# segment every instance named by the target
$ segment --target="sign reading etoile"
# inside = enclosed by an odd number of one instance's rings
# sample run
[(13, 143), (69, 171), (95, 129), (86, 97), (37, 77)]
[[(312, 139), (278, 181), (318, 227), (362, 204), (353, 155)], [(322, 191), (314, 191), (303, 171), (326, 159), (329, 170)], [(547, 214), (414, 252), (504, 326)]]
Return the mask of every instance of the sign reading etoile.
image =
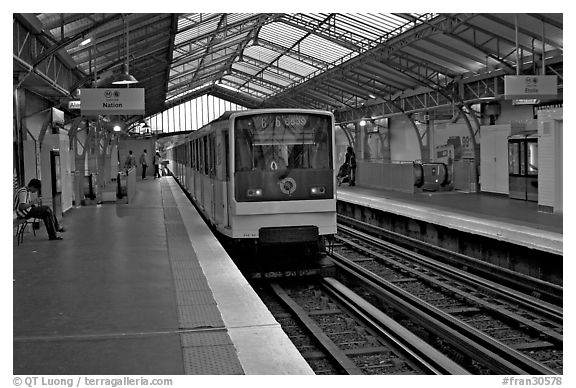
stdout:
[(145, 107), (144, 88), (94, 88), (90, 89), (80, 89), (81, 111), (82, 115), (143, 115), (145, 112)]
[(504, 89), (505, 99), (516, 99), (539, 98), (555, 98), (557, 95), (557, 79), (556, 75), (506, 75), (504, 78)]

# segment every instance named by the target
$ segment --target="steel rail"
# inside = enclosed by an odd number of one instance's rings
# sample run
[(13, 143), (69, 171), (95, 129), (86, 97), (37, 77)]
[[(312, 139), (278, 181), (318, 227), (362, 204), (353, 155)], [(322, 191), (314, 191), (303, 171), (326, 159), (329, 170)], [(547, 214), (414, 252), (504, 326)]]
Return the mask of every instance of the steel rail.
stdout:
[(342, 304), (361, 318), (367, 323), (381, 336), (401, 350), (403, 354), (417, 364), (422, 369), (432, 374), (441, 375), (456, 375), (471, 374), (468, 371), (428, 344), (420, 338), (402, 326), (400, 324), (333, 278), (328, 277), (322, 279), (322, 284), (325, 289)]
[[(374, 231), (380, 235), (382, 235), (405, 247), (414, 247), (426, 251), (427, 254), (454, 266), (467, 266), (469, 272), (478, 274), (486, 278), (494, 280), (511, 288), (523, 291), (526, 295), (536, 291), (541, 295), (543, 299), (557, 305), (561, 305), (563, 300), (563, 287), (552, 283), (535, 278), (468, 256), (443, 248), (406, 236), (342, 215), (338, 215), (339, 220), (366, 230)], [(341, 222), (338, 227), (346, 227)]]
[(318, 344), (340, 368), (350, 375), (362, 375), (363, 373), (361, 369), (329, 338), (312, 318), (307, 314), (305, 310), (294, 301), (284, 290), (281, 286), (276, 283), (271, 283), (270, 286), (275, 295), (294, 313), (295, 317), (314, 338)]
[[(425, 274), (406, 265), (395, 261), (355, 243), (351, 242), (345, 242), (349, 245), (363, 251), (367, 254), (376, 258), (376, 261), (383, 262), (397, 267), (431, 284), (436, 284), (445, 290), (480, 306), (496, 315), (503, 317), (507, 320), (511, 320), (517, 322), (521, 325), (528, 327), (539, 334), (543, 334), (550, 340), (556, 344), (561, 346), (563, 342), (563, 335), (548, 327), (542, 325), (506, 309), (505, 307), (497, 306), (487, 301), (468, 292), (460, 290), (459, 288), (441, 282), (429, 275)], [(472, 282), (460, 281), (468, 287), (481, 288), (478, 284)], [(483, 289), (488, 294), (497, 294), (496, 289)], [(441, 272), (438, 268), (432, 266), (432, 271)], [(449, 274), (442, 275), (449, 277)]]
[(533, 374), (556, 375), (555, 371), (545, 366), (474, 328), (464, 323), (435, 307), (374, 274), (348, 259), (337, 253), (332, 253), (331, 256), (337, 266), (369, 287), (394, 307), (454, 346), (471, 358), (487, 366), (492, 370), (501, 374)]
[[(536, 313), (557, 324), (562, 324), (563, 320), (563, 311), (562, 307), (557, 306), (493, 282), (459, 269), (409, 250), (367, 234), (341, 225), (340, 229), (352, 235), (369, 242), (380, 248), (388, 250), (388, 251), (415, 262), (445, 276), (453, 278), (460, 282), (501, 298), (509, 302), (518, 304), (527, 310)], [(356, 248), (364, 250), (370, 254), (388, 262), (392, 261), (366, 248), (350, 242)], [(561, 342), (562, 338), (558, 338), (558, 333), (550, 333), (552, 337)], [(536, 329), (545, 332), (547, 328), (534, 326)], [(343, 239), (339, 235), (335, 239)], [(397, 266), (402, 264), (393, 263)]]

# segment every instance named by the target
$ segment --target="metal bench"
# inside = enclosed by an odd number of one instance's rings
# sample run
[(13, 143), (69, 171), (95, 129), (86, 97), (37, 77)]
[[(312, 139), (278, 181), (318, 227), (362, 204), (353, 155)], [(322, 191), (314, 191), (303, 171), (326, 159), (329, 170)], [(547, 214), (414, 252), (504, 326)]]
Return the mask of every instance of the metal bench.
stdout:
[[(34, 225), (33, 224), (38, 221), (37, 219), (33, 218), (28, 219), (15, 217), (13, 220), (13, 224), (17, 229), (16, 233), (17, 241), (17, 245), (19, 246), (23, 241), (23, 237), (26, 227), (30, 224)], [(34, 227), (32, 227), (32, 230), (34, 234), (34, 236), (36, 235)]]

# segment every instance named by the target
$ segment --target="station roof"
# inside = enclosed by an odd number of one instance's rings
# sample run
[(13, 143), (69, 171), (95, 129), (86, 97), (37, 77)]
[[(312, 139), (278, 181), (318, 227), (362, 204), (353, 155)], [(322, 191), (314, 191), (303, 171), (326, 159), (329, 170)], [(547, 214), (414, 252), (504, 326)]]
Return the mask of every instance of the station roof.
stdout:
[[(66, 52), (78, 80), (73, 87), (110, 87), (111, 77), (120, 72), (123, 64), (128, 62), (128, 71), (140, 82), (135, 86), (146, 88), (146, 117), (207, 93), (250, 108), (276, 106), (322, 108), (336, 111), (356, 108), (376, 99), (393, 100), (398, 94), (421, 87), (441, 87), (460, 77), (500, 69), (514, 75), (517, 63), (544, 56), (551, 60), (563, 56), (563, 14), (477, 14), (469, 13), (447, 14), (423, 13), (369, 14), (315, 13), (261, 13), (119, 14), (40, 13), (36, 14), (15, 14), (15, 19), (29, 26), (33, 25), (45, 43), (45, 51), (31, 60), (35, 66), (49, 58), (49, 53)], [(44, 87), (30, 82), (27, 87)], [(14, 72), (19, 71), (15, 57)]]

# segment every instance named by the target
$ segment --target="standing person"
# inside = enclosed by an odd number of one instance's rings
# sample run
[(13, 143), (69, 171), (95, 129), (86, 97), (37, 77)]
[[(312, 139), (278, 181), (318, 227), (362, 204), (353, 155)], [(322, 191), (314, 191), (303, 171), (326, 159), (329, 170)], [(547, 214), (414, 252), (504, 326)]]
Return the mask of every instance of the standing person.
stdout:
[(347, 150), (345, 157), (346, 158), (345, 163), (349, 165), (350, 171), (350, 175), (349, 186), (355, 186), (356, 164), (356, 160), (354, 151), (352, 147), (348, 145)]
[(132, 150), (129, 150), (129, 154), (126, 159), (124, 166), (125, 169), (128, 170), (132, 167), (136, 167), (136, 160)]
[(154, 179), (156, 178), (160, 178), (159, 166), (160, 162), (160, 156), (159, 152), (156, 152), (153, 158), (154, 172)]
[(144, 149), (142, 155), (141, 153), (140, 159), (139, 161), (142, 167), (142, 178), (143, 180), (146, 179), (146, 171), (148, 164), (147, 155), (147, 151), (148, 150)]
[(40, 198), (32, 198), (31, 193), (38, 193), (41, 189), (41, 182), (37, 179), (31, 179), (28, 185), (19, 189), (14, 199), (14, 209), (16, 212), (18, 218), (25, 219), (35, 218), (43, 220), (50, 240), (62, 240), (62, 238), (55, 233), (65, 231), (59, 224), (57, 218), (50, 207), (40, 205)]

